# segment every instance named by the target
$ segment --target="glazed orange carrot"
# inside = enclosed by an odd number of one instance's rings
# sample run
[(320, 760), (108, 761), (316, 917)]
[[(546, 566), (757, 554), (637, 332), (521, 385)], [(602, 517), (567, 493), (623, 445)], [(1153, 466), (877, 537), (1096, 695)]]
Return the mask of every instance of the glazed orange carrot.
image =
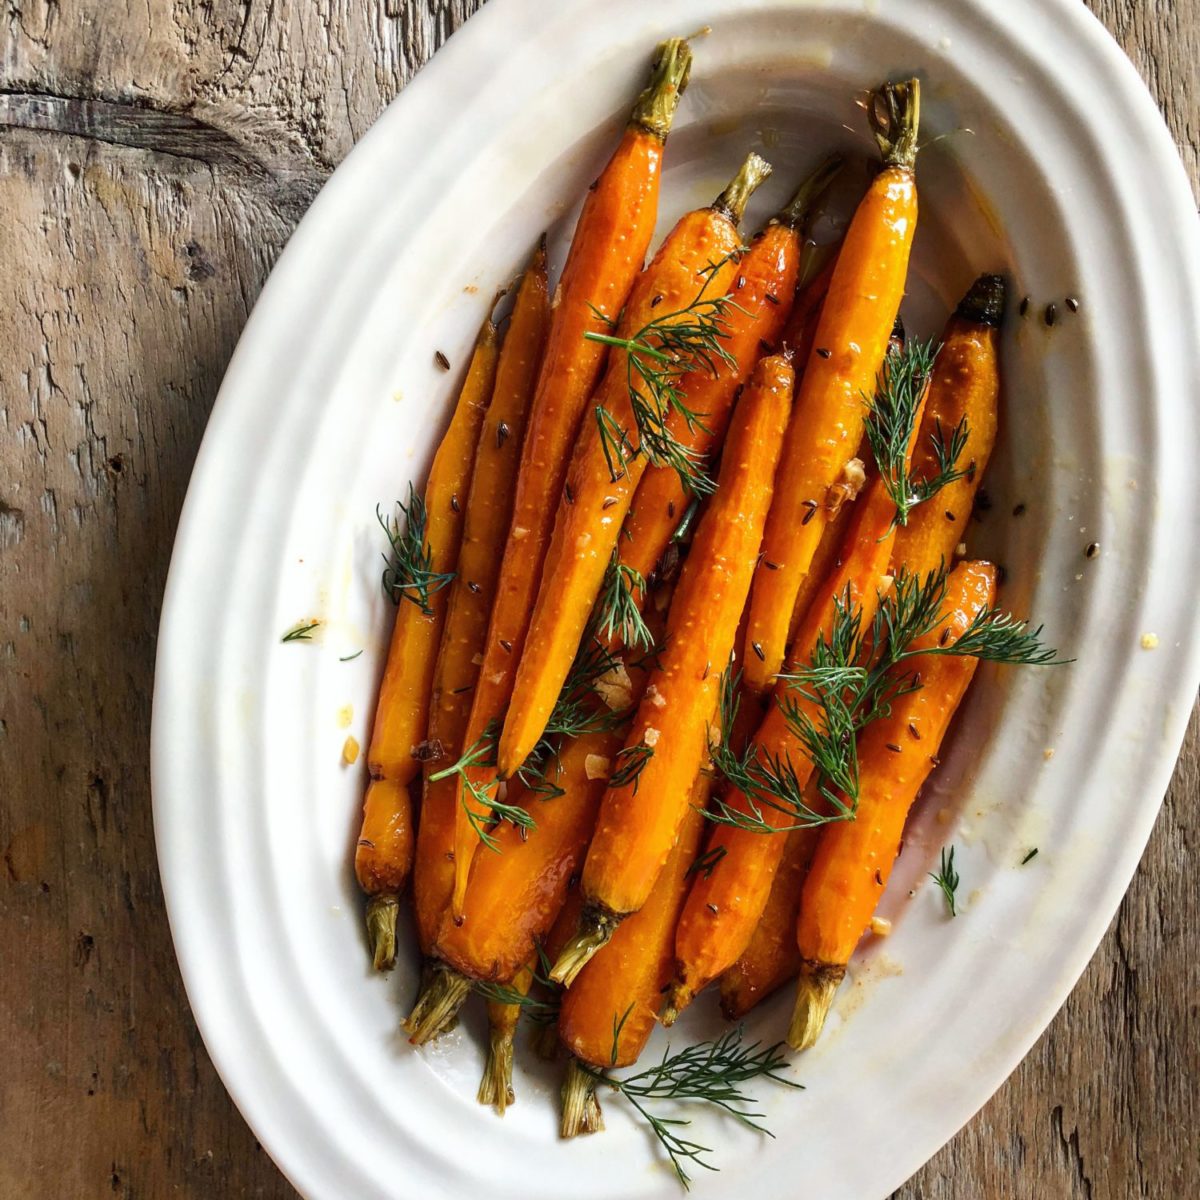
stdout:
[[(803, 184), (786, 208), (762, 230), (738, 264), (730, 296), (734, 303), (723, 316), (725, 351), (736, 364), (717, 362), (717, 375), (700, 371), (698, 378), (682, 383), (690, 407), (702, 414), (702, 422), (689, 429), (679, 420), (678, 438), (700, 461), (708, 458), (723, 439), (735, 399), (764, 347), (774, 348), (791, 315), (801, 260), (803, 232), (812, 218), (814, 207), (842, 164), (836, 157), (825, 160)], [(647, 580), (661, 559), (692, 497), (676, 469), (643, 464), (644, 473), (636, 487), (616, 545), (621, 565)], [(634, 588), (631, 599), (640, 606), (645, 592)], [(807, 304), (807, 288), (798, 302)]]
[(668, 614), (665, 642), (603, 800), (581, 879), (585, 905), (578, 934), (559, 957), (551, 976), (568, 985), (586, 962), (610, 937), (622, 918), (642, 907), (670, 852), (687, 809), (688, 789), (707, 754), (707, 730), (716, 705), (721, 675), (730, 657), (773, 488), (780, 436), (789, 412), (794, 375), (783, 355), (761, 359), (737, 408), (723, 455), (718, 487), (701, 518)]
[(627, 1066), (637, 1061), (653, 1030), (664, 987), (671, 976), (674, 930), (702, 835), (703, 815), (711, 781), (702, 773), (693, 783), (678, 840), (643, 907), (620, 926), (609, 943), (592, 958), (563, 997), (559, 1021), (559, 1038), (572, 1056), (563, 1084), (561, 1137), (594, 1131), (599, 1110), (594, 1094), (595, 1078), (577, 1067), (579, 1061), (600, 1068)]
[[(743, 824), (714, 823), (705, 853), (713, 857), (712, 867), (696, 877), (680, 920), (676, 949), (676, 975), (662, 1018), (669, 1025), (699, 991), (736, 961), (748, 944), (768, 898), (786, 843), (780, 833), (797, 818), (732, 786), (723, 798), (724, 809)], [(860, 609), (863, 623), (869, 623), (877, 607), (895, 536), (895, 506), (883, 481), (876, 477), (853, 512), (841, 563), (828, 576), (798, 630), (789, 659), (789, 672), (803, 670), (810, 662), (818, 643), (830, 639), (840, 605), (848, 599)], [(753, 743), (757, 764), (787, 764), (800, 788), (806, 785), (814, 767), (784, 710), (789, 704), (813, 722), (821, 720), (817, 704), (780, 679)], [(907, 455), (912, 456), (923, 401), (918, 400), (907, 442)], [(758, 649), (751, 645), (746, 658), (755, 658)]]
[[(598, 417), (585, 422), (571, 462), (498, 749), (497, 772), (505, 779), (520, 767), (541, 736), (575, 655), (604, 578), (632, 497), (654, 449), (634, 411), (635, 397), (657, 407), (673, 440), (688, 426), (679, 411), (672, 411), (638, 370), (636, 353), (615, 345), (601, 386), (590, 402)], [(668, 331), (701, 320), (697, 297), (723, 297), (743, 279), (735, 255), (742, 242), (738, 227), (746, 202), (771, 169), (759, 156), (750, 154), (736, 176), (711, 205), (688, 213), (677, 223), (634, 286), (615, 335), (619, 341), (634, 342), (657, 354), (698, 353), (671, 347)], [(709, 352), (679, 383), (690, 412), (706, 414), (727, 407), (738, 384), (748, 375), (757, 346), (756, 340), (739, 360), (725, 361)], [(794, 260), (788, 273), (793, 280), (800, 239), (791, 228), (770, 242), (779, 247), (773, 257)], [(748, 313), (771, 307), (761, 295), (747, 298)], [(727, 323), (704, 310), (717, 337)], [(622, 453), (619, 439), (624, 439), (633, 450)], [(622, 431), (615, 445), (613, 428)]]
[(466, 500), (458, 571), (450, 587), (444, 631), (434, 674), (413, 881), (413, 897), (418, 939), (423, 956), (430, 954), (453, 887), (454, 778), (429, 780), (446, 758), (452, 761), (461, 753), (466, 724), (511, 511), (511, 499), (534, 385), (550, 319), (545, 245), (539, 245), (521, 282), (498, 364), (492, 398), (480, 431), (473, 476)]
[(791, 351), (796, 362), (803, 366), (808, 362), (823, 306), (836, 265), (838, 248), (834, 248), (810, 280), (801, 286), (794, 302), (791, 313), (780, 340), (781, 347)]
[[(602, 371), (606, 345), (584, 337), (586, 333), (605, 333), (619, 314), (643, 264), (655, 224), (664, 144), (690, 71), (691, 53), (686, 40), (673, 39), (660, 45), (650, 85), (637, 101), (621, 143), (586, 198), (555, 298), (550, 332), (522, 454), (511, 523), (464, 744), (473, 746), (506, 712), (571, 451), (587, 401)], [(460, 777), (456, 791), (455, 884), (452, 904), (460, 912), (478, 839), (464, 806), (472, 794)], [(495, 769), (481, 766), (467, 774), (473, 787), (490, 786)]]
[(932, 499), (914, 508), (898, 531), (893, 553), (896, 564), (904, 564), (910, 572), (924, 574), (952, 561), (955, 546), (964, 539), (975, 496), (994, 445), (997, 430), (999, 391), (999, 328), (1005, 305), (1005, 283), (999, 275), (982, 275), (971, 287), (946, 327), (930, 384), (929, 396), (912, 467), (914, 480), (926, 480), (938, 475), (937, 444), (949, 444), (959, 421), (965, 421), (966, 441), (957, 460), (966, 473), (943, 486)]
[[(719, 984), (721, 1012), (729, 1020), (738, 1021), (758, 1004), (798, 975), (800, 962), (795, 933), (803, 882), (819, 837), (819, 827), (793, 829), (787, 833), (785, 847), (760, 919), (748, 944), (737, 961), (720, 976)], [(810, 779), (807, 801), (811, 807), (820, 805), (820, 798)]]
[(463, 508), (471, 480), (480, 426), (493, 389), (498, 352), (496, 328), (489, 318), (482, 327), (450, 425), (435, 455), (423, 498), (410, 489), (404, 534), (388, 532), (396, 548), (397, 563), (386, 577), (398, 605), (368, 752), (369, 778), (355, 857), (356, 878), (368, 898), (367, 929), (376, 969), (389, 969), (394, 959), (394, 928), (399, 895), (407, 880), (413, 856), (413, 831), (408, 786), (419, 770), (418, 752), (426, 737), (431, 684), (449, 596), (444, 586), (456, 569), (462, 532)]
[[(920, 659), (922, 687), (893, 699), (890, 714), (867, 726), (858, 740), (859, 790), (855, 820), (834, 822), (824, 829), (805, 880), (796, 933), (801, 962), (796, 1004), (787, 1039), (795, 1050), (807, 1049), (816, 1041), (854, 949), (871, 919), (897, 856), (908, 812), (935, 763), (940, 744), (978, 665), (976, 657), (928, 655)], [(991, 606), (995, 592), (995, 567), (985, 562), (963, 562), (949, 575), (939, 626), (913, 648), (953, 645), (979, 613)]]
[[(763, 650), (760, 656), (747, 656), (745, 672), (748, 687), (766, 692), (782, 666), (794, 600), (826, 525), (826, 500), (860, 442), (866, 410), (863, 398), (871, 393), (902, 298), (918, 209), (914, 170), (919, 109), (919, 84), (913, 80), (903, 84), (884, 84), (874, 99), (871, 116), (885, 165), (859, 205), (840, 249), (822, 308), (813, 349), (803, 375), (781, 459), (781, 487), (772, 508), (763, 541), (763, 560), (756, 573), (751, 596), (749, 639)], [(876, 110), (885, 105), (887, 120)]]

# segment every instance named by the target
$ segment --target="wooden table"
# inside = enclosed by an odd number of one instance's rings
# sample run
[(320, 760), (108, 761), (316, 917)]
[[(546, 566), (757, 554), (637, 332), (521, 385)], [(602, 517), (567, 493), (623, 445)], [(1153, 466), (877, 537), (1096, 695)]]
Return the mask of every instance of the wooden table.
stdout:
[[(178, 512), (209, 409), (241, 328), (282, 244), (326, 177), (388, 102), (480, 0), (375, 0), (354, 4), (228, 0), (7, 0), (0, 84), (0, 664), (0, 1197), (26, 1199), (294, 1196), (232, 1106), (202, 1047), (177, 974), (155, 864), (147, 768), (151, 689), (158, 610)], [(1098, 954), (1048, 1033), (980, 1115), (895, 1195), (904, 1199), (993, 1197), (1109, 1199), (1200, 1195), (1200, 1035), (1194, 1017), (1200, 981), (1193, 941), (1200, 918), (1200, 877), (1189, 862), (1199, 839), (1200, 729), (1195, 721), (1144, 861)], [(1090, 0), (1137, 65), (1164, 109), (1195, 183), (1200, 162), (1200, 0)]]

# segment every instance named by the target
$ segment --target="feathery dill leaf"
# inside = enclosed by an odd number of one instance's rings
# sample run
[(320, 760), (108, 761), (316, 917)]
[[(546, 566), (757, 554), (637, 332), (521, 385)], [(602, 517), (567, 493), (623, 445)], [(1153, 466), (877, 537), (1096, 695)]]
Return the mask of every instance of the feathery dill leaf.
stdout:
[[(757, 1102), (743, 1085), (762, 1078), (797, 1090), (802, 1086), (781, 1074), (788, 1063), (781, 1043), (765, 1046), (758, 1042), (746, 1045), (741, 1026), (725, 1032), (717, 1039), (689, 1046), (671, 1056), (669, 1046), (660, 1061), (641, 1071), (618, 1078), (610, 1069), (599, 1069), (580, 1062), (583, 1070), (624, 1097), (647, 1123), (669, 1157), (680, 1183), (687, 1188), (691, 1182), (685, 1167), (698, 1166), (711, 1171), (718, 1169), (705, 1158), (713, 1149), (688, 1138), (681, 1132), (691, 1124), (687, 1118), (663, 1116), (650, 1107), (661, 1101), (710, 1105), (755, 1131), (773, 1136), (761, 1122), (764, 1114), (757, 1109)], [(614, 1022), (614, 1047), (619, 1029)]]
[(312, 640), (311, 633), (321, 625), (318, 620), (313, 622), (295, 626), (284, 634), (281, 639), (281, 643), (286, 643)]
[(653, 644), (653, 637), (643, 618), (635, 593), (644, 601), (646, 593), (646, 582), (640, 572), (620, 561), (618, 553), (614, 548), (602, 585), (596, 607), (596, 622), (599, 632), (607, 639), (618, 638), (624, 646), (650, 649)]
[(722, 366), (737, 366), (723, 342), (728, 335), (727, 313), (735, 303), (730, 296), (707, 297), (706, 291), (720, 263), (710, 265), (701, 273), (706, 277), (695, 298), (685, 307), (657, 315), (627, 338), (588, 330), (583, 337), (625, 352), (628, 395), (635, 428), (626, 430), (601, 404), (594, 409), (609, 476), (616, 482), (633, 456), (644, 452), (650, 465), (674, 468), (686, 490), (695, 495), (711, 494), (716, 485), (704, 468), (703, 457), (679, 441), (669, 426), (669, 418), (678, 414), (689, 432), (704, 430), (704, 414), (689, 408), (682, 384), (688, 374), (702, 370), (715, 376)]
[(386, 518), (377, 505), (376, 516), (388, 539), (391, 554), (383, 554), (385, 566), (382, 576), (383, 589), (396, 605), (406, 598), (418, 607), (425, 616), (432, 616), (431, 597), (454, 580), (454, 572), (439, 573), (432, 570), (432, 554), (427, 542), (428, 516), (424, 498), (409, 483), (408, 504), (396, 500), (396, 506), (405, 518), (403, 528), (398, 517)]
[(949, 846), (949, 854), (944, 846), (941, 851), (939, 872), (929, 872), (930, 877), (943, 893), (951, 919), (957, 916), (956, 901), (956, 892), (961, 880), (954, 866), (954, 846)]

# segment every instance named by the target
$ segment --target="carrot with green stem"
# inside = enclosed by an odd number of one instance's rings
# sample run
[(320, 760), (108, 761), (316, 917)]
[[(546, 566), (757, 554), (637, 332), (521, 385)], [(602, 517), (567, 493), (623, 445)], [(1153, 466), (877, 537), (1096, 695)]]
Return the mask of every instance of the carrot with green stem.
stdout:
[(823, 830), (804, 884), (796, 933), (801, 962), (797, 999), (787, 1040), (794, 1049), (804, 1050), (816, 1042), (851, 955), (876, 908), (898, 854), (905, 821), (918, 792), (935, 765), (944, 736), (980, 660), (1014, 664), (1051, 665), (1056, 653), (1041, 646), (1038, 632), (993, 608), (997, 570), (988, 562), (962, 562), (948, 577), (942, 569), (923, 576), (900, 574), (869, 634), (876, 655), (870, 669), (845, 682), (855, 709), (875, 715), (857, 735), (855, 819), (831, 824)]
[(423, 497), (410, 486), (408, 504), (399, 504), (406, 522), (387, 522), (380, 516), (393, 550), (382, 580), (398, 607), (377, 704), (368, 756), (369, 780), (355, 856), (355, 876), (368, 899), (366, 923), (375, 968), (388, 970), (394, 962), (396, 912), (413, 860), (413, 826), (408, 786), (418, 773), (420, 749), (426, 738), (431, 686), (448, 603), (447, 586), (455, 576), (463, 525), (463, 508), (471, 481), (480, 426), (492, 394), (498, 355), (498, 332), (489, 317), (482, 327), (450, 425), (435, 455)]
[[(806, 179), (788, 205), (760, 232), (739, 262), (728, 295), (731, 302), (723, 316), (723, 348), (730, 361), (719, 358), (712, 371), (693, 372), (679, 387), (701, 419), (690, 427), (677, 418), (677, 437), (698, 464), (707, 460), (722, 441), (738, 394), (764, 347), (773, 349), (790, 321), (802, 257), (804, 233), (813, 217), (816, 205), (842, 165), (836, 155), (826, 160)], [(668, 465), (642, 464), (641, 480), (636, 484), (616, 547), (620, 565), (634, 579), (648, 579), (657, 566), (694, 495), (678, 471)], [(641, 608), (645, 593), (633, 588), (632, 603)], [(808, 288), (798, 302), (807, 304)]]
[(568, 986), (591, 956), (608, 941), (622, 919), (642, 906), (669, 855), (687, 808), (687, 789), (707, 755), (708, 726), (717, 701), (721, 673), (731, 654), (772, 493), (781, 434), (789, 413), (794, 376), (786, 357), (772, 356), (760, 361), (738, 406), (725, 447), (717, 489), (700, 520), (668, 614), (666, 638), (602, 803), (580, 883), (586, 901), (578, 933), (560, 956), (551, 975)]
[(604, 1128), (595, 1091), (596, 1078), (579, 1067), (580, 1062), (599, 1069), (629, 1066), (638, 1060), (654, 1028), (663, 990), (671, 975), (674, 931), (703, 831), (703, 812), (711, 782), (701, 773), (694, 782), (689, 797), (690, 811), (685, 815), (679, 837), (644, 906), (618, 929), (609, 943), (591, 959), (562, 998), (558, 1027), (560, 1040), (571, 1055), (562, 1091), (561, 1136), (567, 1137)]
[[(565, 690), (560, 712), (576, 732), (526, 780), (511, 780), (505, 806), (516, 815), (531, 809), (538, 815), (535, 822), (502, 821), (486, 834), (495, 853), (480, 854), (474, 863), (462, 913), (458, 917), (444, 907), (433, 948), (438, 968), (430, 973), (406, 1027), (415, 1043), (428, 1041), (449, 1027), (476, 980), (506, 985), (527, 962), (556, 919), (587, 846), (614, 756), (624, 741), (621, 729), (646, 682), (648, 661), (626, 670), (600, 646), (581, 657)], [(592, 693), (602, 688), (609, 704)], [(661, 622), (655, 623), (654, 634), (661, 635)]]
[[(690, 433), (727, 406), (751, 367), (759, 344), (740, 345), (741, 362), (730, 347), (735, 297), (745, 297), (747, 315), (762, 313), (773, 321), (774, 311), (764, 295), (772, 284), (756, 271), (754, 296), (738, 283), (751, 283), (737, 262), (742, 240), (738, 228), (747, 200), (771, 168), (753, 153), (712, 205), (687, 213), (673, 229), (634, 286), (617, 329), (605, 339), (612, 349), (604, 380), (591, 402), (596, 420), (584, 424), (569, 470), (498, 749), (498, 774), (504, 779), (519, 767), (538, 740), (575, 653), (613, 557), (630, 501), (648, 464), (675, 470), (683, 485), (697, 492), (710, 489)], [(793, 228), (780, 224), (785, 233), (769, 239), (776, 271), (793, 281), (800, 240)]]
[(545, 245), (539, 244), (518, 288), (505, 340), (500, 351), (492, 397), (479, 432), (470, 489), (466, 492), (458, 570), (449, 591), (444, 631), (434, 673), (413, 879), (413, 898), (418, 939), (422, 954), (429, 957), (453, 887), (454, 778), (430, 780), (444, 760), (460, 755), (506, 533), (511, 512), (511, 499), (533, 390), (550, 320)]
[(762, 652), (746, 659), (746, 685), (759, 692), (768, 690), (784, 662), (789, 625), (798, 589), (807, 573), (827, 519), (827, 501), (860, 443), (865, 415), (863, 397), (871, 393), (902, 298), (918, 212), (914, 170), (919, 112), (919, 84), (916, 80), (880, 87), (869, 110), (885, 165), (858, 206), (836, 260), (782, 454), (781, 487), (772, 508), (763, 542), (763, 558), (754, 579), (748, 637)]
[[(690, 71), (691, 51), (685, 39), (672, 39), (660, 45), (649, 86), (636, 102), (622, 140), (585, 200), (555, 299), (551, 326), (522, 455), (510, 528), (464, 744), (471, 747), (502, 719), (510, 696), (571, 452), (587, 402), (601, 373), (608, 346), (584, 335), (610, 332), (643, 265), (656, 221), (663, 148)], [(478, 842), (475, 829), (480, 817), (475, 797), (480, 789), (493, 786), (495, 768), (478, 762), (456, 781), (455, 887), (451, 903), (460, 911), (471, 864)]]
[[(831, 651), (829, 639), (846, 604), (854, 604), (869, 620), (884, 582), (895, 534), (895, 505), (882, 479), (875, 478), (852, 516), (842, 563), (829, 575), (801, 624), (789, 660), (789, 676), (779, 679), (761, 725), (745, 753), (723, 744), (713, 757), (730, 787), (713, 802), (713, 826), (705, 853), (713, 858), (712, 869), (696, 878), (679, 923), (676, 974), (662, 1015), (669, 1025), (701, 989), (732, 965), (746, 948), (765, 906), (784, 851), (786, 833), (790, 828), (817, 825), (846, 814), (810, 804), (812, 793), (806, 789), (819, 757), (814, 750), (815, 737), (830, 720), (817, 691), (793, 687), (794, 675), (823, 667)], [(872, 423), (886, 430), (878, 439), (889, 457), (911, 455), (932, 362), (932, 348), (916, 344), (890, 356), (878, 383)], [(737, 702), (732, 678), (725, 677), (723, 726), (734, 724)], [(745, 659), (756, 656), (757, 648), (751, 644)], [(845, 654), (848, 648), (838, 645), (831, 652)]]

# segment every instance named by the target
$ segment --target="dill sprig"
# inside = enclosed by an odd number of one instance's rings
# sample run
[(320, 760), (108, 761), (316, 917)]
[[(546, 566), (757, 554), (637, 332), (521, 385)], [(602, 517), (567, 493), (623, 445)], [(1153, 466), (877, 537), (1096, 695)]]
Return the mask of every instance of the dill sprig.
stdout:
[(957, 917), (956, 900), (956, 892), (961, 880), (954, 866), (954, 847), (950, 845), (948, 854), (946, 847), (942, 848), (940, 859), (940, 868), (938, 872), (928, 873), (943, 894), (948, 908), (950, 917)]
[[(924, 655), (966, 656), (999, 663), (1042, 666), (1063, 664), (1054, 650), (1041, 645), (1041, 628), (1030, 630), (1027, 623), (992, 607), (979, 611), (957, 640), (942, 639), (929, 644), (929, 637), (943, 624), (947, 574), (944, 566), (923, 577), (901, 569), (887, 595), (882, 597), (870, 626), (864, 629), (861, 609), (847, 593), (836, 600), (831, 630), (817, 641), (806, 668), (782, 676), (790, 690), (777, 700), (787, 725), (813, 765), (822, 807), (814, 809), (788, 757), (769, 756), (753, 745), (738, 755), (723, 736), (713, 755), (716, 767), (748, 800), (749, 813), (735, 809), (719, 798), (708, 813), (710, 819), (764, 834), (854, 818), (859, 794), (858, 735), (870, 724), (889, 715), (894, 701), (920, 687), (919, 673), (902, 668)], [(729, 730), (736, 712), (736, 688), (725, 685), (722, 692), (722, 727)], [(776, 825), (765, 820), (764, 807), (783, 813), (788, 821)]]
[(285, 643), (312, 640), (311, 633), (321, 625), (318, 620), (291, 628), (282, 637), (280, 642)]
[(628, 395), (635, 428), (627, 429), (601, 404), (594, 410), (606, 463), (613, 481), (620, 479), (630, 459), (643, 452), (651, 465), (674, 468), (686, 490), (696, 495), (712, 493), (716, 485), (704, 468), (703, 457), (679, 441), (669, 426), (669, 418), (678, 414), (689, 432), (704, 431), (703, 414), (689, 408), (682, 383), (689, 374), (702, 370), (715, 376), (722, 366), (736, 366), (736, 361), (723, 344), (728, 335), (727, 314), (735, 303), (731, 297), (705, 295), (722, 261), (705, 267), (703, 283), (694, 299), (685, 307), (657, 315), (627, 338), (588, 330), (585, 338), (625, 351)]
[(408, 504), (396, 500), (396, 506), (405, 518), (403, 528), (398, 517), (386, 518), (378, 505), (376, 509), (377, 518), (388, 539), (391, 554), (384, 553), (385, 566), (382, 576), (382, 587), (396, 605), (406, 598), (418, 607), (425, 616), (432, 616), (431, 597), (454, 580), (454, 572), (434, 572), (432, 554), (427, 542), (428, 516), (424, 498), (417, 494), (410, 482), (408, 492)]
[[(497, 722), (492, 720), (484, 731), (462, 754), (456, 762), (430, 775), (428, 780), (433, 783), (456, 774), (462, 779), (464, 787), (462, 803), (470, 824), (482, 844), (491, 851), (499, 853), (499, 844), (489, 831), (486, 824), (492, 820), (507, 820), (519, 827), (528, 830), (536, 827), (536, 822), (530, 813), (521, 806), (508, 804), (498, 799), (498, 780), (494, 779), (481, 785), (471, 778), (470, 770), (477, 767), (495, 767), (499, 732)], [(468, 803), (468, 795), (490, 815), (484, 817)]]
[[(474, 990), (489, 1002), (518, 1006), (522, 1015), (527, 1017), (535, 1024), (543, 1026), (556, 1024), (559, 1016), (562, 988), (548, 977), (552, 966), (540, 943), (536, 941), (537, 965), (533, 970), (529, 990), (524, 993), (512, 985), (478, 979), (473, 985)], [(532, 994), (535, 987), (542, 988), (542, 995)]]
[(613, 769), (609, 779), (609, 787), (619, 788), (631, 785), (636, 794), (641, 773), (654, 754), (654, 748), (644, 742), (622, 748), (614, 758)]
[(643, 618), (637, 598), (644, 600), (646, 593), (646, 582), (640, 572), (620, 561), (618, 551), (614, 548), (596, 605), (595, 623), (600, 633), (607, 639), (618, 638), (624, 646), (650, 649), (653, 645), (653, 636)]
[(911, 509), (928, 500), (945, 486), (966, 474), (956, 465), (966, 447), (969, 431), (965, 417), (956, 425), (947, 439), (940, 421), (935, 421), (935, 428), (930, 437), (936, 468), (933, 474), (921, 480), (914, 479), (911, 473), (909, 450), (924, 391), (939, 350), (938, 344), (931, 342), (911, 342), (887, 356), (878, 376), (875, 394), (867, 403), (869, 411), (865, 431), (882, 482), (896, 509), (894, 524), (906, 525)]
[[(742, 1027), (729, 1030), (717, 1039), (690, 1046), (671, 1056), (668, 1046), (659, 1062), (635, 1074), (618, 1077), (612, 1071), (580, 1063), (581, 1069), (623, 1096), (648, 1123), (652, 1132), (667, 1153), (680, 1183), (687, 1189), (691, 1181), (684, 1167), (691, 1165), (717, 1170), (704, 1156), (712, 1153), (712, 1148), (685, 1137), (682, 1131), (692, 1123), (687, 1118), (663, 1116), (649, 1107), (659, 1101), (708, 1104), (758, 1132), (773, 1136), (761, 1122), (764, 1115), (743, 1085), (761, 1078), (795, 1089), (802, 1086), (780, 1074), (788, 1064), (781, 1044), (744, 1043)], [(614, 1023), (614, 1043), (620, 1027)]]

